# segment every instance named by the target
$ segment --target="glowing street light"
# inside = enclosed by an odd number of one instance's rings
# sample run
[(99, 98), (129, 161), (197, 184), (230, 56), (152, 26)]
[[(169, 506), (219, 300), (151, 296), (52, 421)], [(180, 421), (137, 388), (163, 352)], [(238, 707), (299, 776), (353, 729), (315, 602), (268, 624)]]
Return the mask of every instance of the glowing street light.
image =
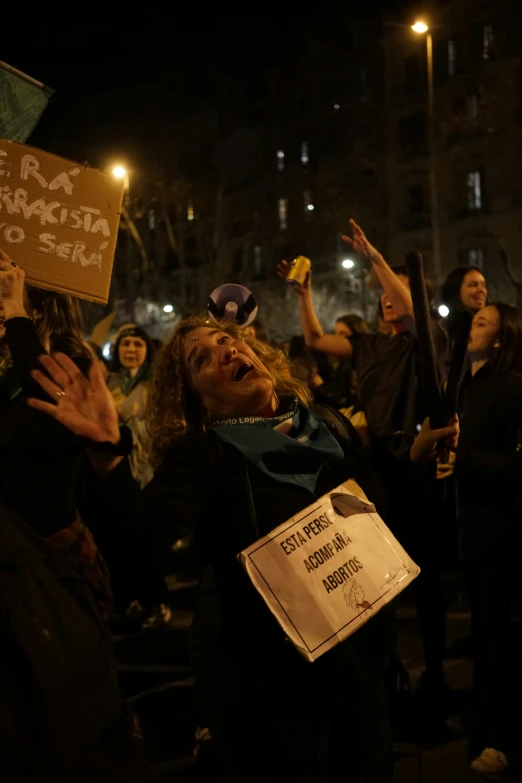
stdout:
[(415, 32), (419, 34), (423, 34), (427, 32), (429, 28), (428, 27), (423, 21), (419, 20), (416, 22), (411, 27), (411, 29)]
[(345, 269), (349, 270), (354, 268), (355, 264), (355, 262), (351, 259), (344, 259), (342, 262), (342, 267)]
[(313, 211), (314, 210), (314, 206), (313, 204), (309, 204), (308, 203), (307, 208), (309, 211)]
[(172, 305), (171, 304), (167, 304), (163, 307), (163, 311), (166, 313), (172, 313), (174, 309)]
[(116, 165), (112, 170), (112, 175), (119, 179), (123, 179), (126, 177), (127, 173), (126, 169), (122, 166), (120, 165)]
[(446, 318), (447, 318), (450, 312), (449, 308), (445, 305), (443, 304), (439, 306), (438, 311), (441, 317)]

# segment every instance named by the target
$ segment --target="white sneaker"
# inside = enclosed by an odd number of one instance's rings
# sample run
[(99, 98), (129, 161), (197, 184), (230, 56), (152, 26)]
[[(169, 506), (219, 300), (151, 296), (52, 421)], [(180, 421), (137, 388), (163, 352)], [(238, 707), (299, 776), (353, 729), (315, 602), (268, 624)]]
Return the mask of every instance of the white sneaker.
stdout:
[(470, 766), (476, 772), (488, 778), (496, 780), (502, 780), (506, 775), (508, 771), (508, 762), (507, 757), (504, 753), (491, 748), (485, 748), (477, 758), (473, 760)]

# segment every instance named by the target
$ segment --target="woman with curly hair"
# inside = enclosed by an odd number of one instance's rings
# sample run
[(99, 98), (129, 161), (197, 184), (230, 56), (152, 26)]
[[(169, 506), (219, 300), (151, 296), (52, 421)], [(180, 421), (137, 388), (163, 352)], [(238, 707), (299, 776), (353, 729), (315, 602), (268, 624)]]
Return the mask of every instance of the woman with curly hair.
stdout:
[[(392, 768), (385, 674), (391, 646), (387, 613), (382, 611), (354, 634), (311, 665), (297, 654), (241, 567), (236, 554), (352, 476), (378, 505), (381, 497), (379, 482), (368, 468), (355, 432), (335, 411), (311, 407), (308, 388), (291, 376), (283, 352), (247, 336), (235, 325), (192, 317), (182, 320), (158, 357), (150, 390), (149, 428), (156, 473), (143, 492), (133, 492), (127, 465), (116, 456), (95, 462), (102, 477), (101, 503), (115, 503), (115, 511), (128, 519), (139, 510), (148, 519), (144, 530), (162, 539), (158, 526), (168, 529), (181, 525), (194, 530), (200, 559), (200, 588), (192, 626), (193, 663), (200, 710), (225, 765), (229, 780), (267, 781), (277, 770), (279, 777), (320, 783), (348, 776), (352, 781), (383, 783), (391, 780)], [(38, 401), (31, 403), (83, 436), (96, 441), (118, 443), (120, 434), (113, 402), (97, 367), (87, 381), (68, 359), (57, 354), (56, 360), (45, 357), (42, 361), (53, 381), (41, 373), (36, 377), (57, 405)], [(431, 460), (438, 438), (455, 437), (457, 426), (434, 433), (426, 425), (411, 450), (411, 459), (421, 463)]]

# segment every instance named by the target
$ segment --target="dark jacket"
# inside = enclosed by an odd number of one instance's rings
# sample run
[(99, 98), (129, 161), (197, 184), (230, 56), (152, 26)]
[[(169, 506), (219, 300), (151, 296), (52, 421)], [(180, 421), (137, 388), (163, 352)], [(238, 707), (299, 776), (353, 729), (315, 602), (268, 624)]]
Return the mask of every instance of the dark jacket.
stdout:
[(472, 378), (469, 374), (464, 382), (460, 403), (460, 434), (455, 472), (457, 491), (457, 507), (462, 556), (466, 558), (486, 555), (507, 539), (522, 539), (522, 374), (502, 375), (494, 372), (489, 365), (484, 365)]
[[(46, 352), (38, 338), (32, 321), (26, 318), (13, 318), (6, 321), (6, 336), (13, 364), (0, 379), (0, 495), (5, 503), (16, 512), (42, 536), (48, 537), (73, 523), (77, 515), (75, 488), (77, 477), (85, 454), (85, 444), (56, 420), (27, 406), (27, 397), (37, 397), (49, 402), (50, 398), (31, 377), (30, 372), (36, 368), (42, 368), (37, 358)], [(82, 370), (86, 370), (90, 362), (88, 358), (74, 359)], [(66, 346), (58, 344), (53, 348), (70, 354)]]

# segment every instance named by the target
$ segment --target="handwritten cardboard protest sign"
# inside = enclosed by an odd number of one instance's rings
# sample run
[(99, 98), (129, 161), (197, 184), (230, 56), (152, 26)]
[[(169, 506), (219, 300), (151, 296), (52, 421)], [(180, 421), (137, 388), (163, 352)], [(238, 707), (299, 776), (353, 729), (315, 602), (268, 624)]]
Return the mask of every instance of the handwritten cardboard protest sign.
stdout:
[(240, 553), (239, 558), (254, 585), (290, 640), (308, 661), (313, 661), (352, 634), (410, 584), (420, 571), (378, 515), (373, 504), (340, 486)]
[(27, 282), (32, 285), (107, 304), (123, 194), (123, 182), (106, 173), (12, 141), (0, 140), (0, 245), (25, 272)]

